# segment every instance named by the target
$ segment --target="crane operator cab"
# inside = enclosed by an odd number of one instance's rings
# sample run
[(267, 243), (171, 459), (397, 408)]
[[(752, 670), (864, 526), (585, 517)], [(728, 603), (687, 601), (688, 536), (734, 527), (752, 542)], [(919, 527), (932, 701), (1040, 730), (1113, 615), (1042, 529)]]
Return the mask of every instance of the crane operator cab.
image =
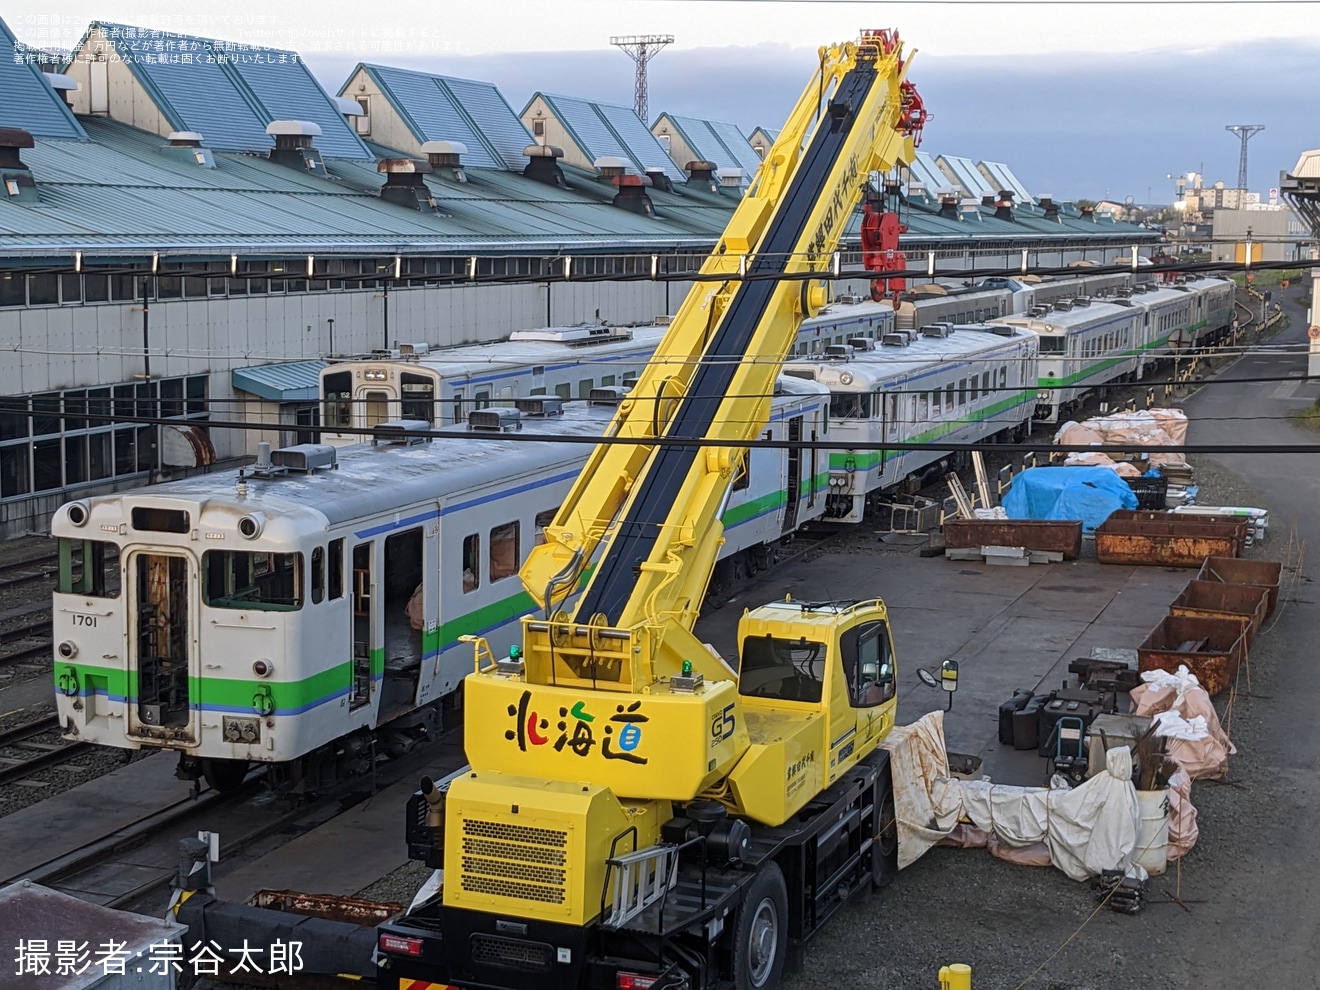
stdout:
[[(881, 601), (811, 603), (788, 599), (745, 612), (739, 624), (740, 661), (738, 691), (753, 746), (731, 773), (730, 781), (747, 813), (761, 821), (774, 821), (795, 813), (801, 800), (834, 782), (882, 739), (893, 726), (897, 702), (895, 657), (885, 604)], [(775, 782), (770, 780), (771, 768), (778, 766)], [(785, 765), (790, 771), (782, 781)]]

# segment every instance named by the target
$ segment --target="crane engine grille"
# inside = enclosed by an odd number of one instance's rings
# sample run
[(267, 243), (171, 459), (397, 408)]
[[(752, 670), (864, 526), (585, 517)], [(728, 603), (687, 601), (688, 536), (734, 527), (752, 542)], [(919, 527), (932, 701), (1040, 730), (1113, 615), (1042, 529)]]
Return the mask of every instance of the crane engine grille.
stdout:
[(552, 829), (536, 828), (472, 819), (463, 821), (462, 889), (468, 892), (552, 904), (563, 904), (567, 897), (567, 832)]

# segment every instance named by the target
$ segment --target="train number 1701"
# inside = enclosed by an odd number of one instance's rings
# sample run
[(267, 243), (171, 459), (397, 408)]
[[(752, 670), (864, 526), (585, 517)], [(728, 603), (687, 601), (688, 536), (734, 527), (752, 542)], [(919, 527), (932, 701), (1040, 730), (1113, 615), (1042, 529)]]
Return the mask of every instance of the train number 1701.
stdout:
[(72, 623), (75, 627), (79, 626), (86, 627), (96, 627), (97, 623), (97, 616), (77, 613), (72, 614)]

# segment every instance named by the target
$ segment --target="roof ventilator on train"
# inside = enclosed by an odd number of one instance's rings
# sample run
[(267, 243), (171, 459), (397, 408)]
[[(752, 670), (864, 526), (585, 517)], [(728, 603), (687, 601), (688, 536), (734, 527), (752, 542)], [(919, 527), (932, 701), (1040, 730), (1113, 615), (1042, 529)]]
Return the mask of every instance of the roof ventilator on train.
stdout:
[(602, 386), (590, 389), (588, 396), (588, 405), (593, 406), (617, 406), (629, 390), (621, 386)]
[(383, 444), (401, 446), (412, 446), (430, 442), (430, 437), (425, 435), (431, 428), (431, 424), (424, 420), (396, 420), (378, 424), (372, 428), (372, 446)]
[(509, 337), (509, 341), (548, 341), (563, 344), (570, 347), (631, 340), (633, 336), (630, 329), (603, 324), (584, 324), (574, 326), (546, 328), (513, 331)]
[(397, 343), (397, 349), (401, 359), (415, 361), (421, 357), (429, 354), (430, 350), (429, 344), (422, 342), (415, 342), (411, 343)]
[(863, 352), (867, 352), (875, 350), (874, 341), (868, 338), (862, 337), (854, 337), (848, 339), (847, 343), (854, 351)]
[(905, 347), (911, 344), (915, 340), (916, 331), (908, 329), (896, 329), (883, 334), (881, 340), (882, 346), (892, 346)]
[(823, 357), (827, 360), (833, 361), (838, 360), (846, 361), (853, 356), (853, 349), (850, 345), (834, 344), (825, 346)]
[(468, 427), (469, 431), (486, 432), (514, 432), (522, 429), (521, 415), (518, 409), (505, 407), (492, 407), (470, 412), (468, 418)]
[(540, 417), (562, 416), (564, 411), (563, 406), (563, 399), (557, 396), (535, 396), (524, 398), (518, 398), (514, 400), (514, 405), (520, 415)]
[(954, 325), (946, 322), (937, 322), (922, 326), (919, 331), (922, 336), (929, 337), (947, 338), (952, 335), (955, 329)]
[(288, 473), (312, 474), (325, 469), (338, 470), (336, 447), (320, 444), (301, 444), (273, 450), (269, 442), (263, 441), (257, 444), (257, 459), (250, 469), (251, 476), (271, 478)]

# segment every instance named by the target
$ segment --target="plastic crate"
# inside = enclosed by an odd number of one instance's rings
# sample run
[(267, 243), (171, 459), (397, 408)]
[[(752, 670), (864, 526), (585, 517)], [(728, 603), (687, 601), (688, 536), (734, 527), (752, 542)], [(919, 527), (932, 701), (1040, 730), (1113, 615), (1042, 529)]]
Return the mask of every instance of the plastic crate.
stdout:
[(1167, 507), (1167, 500), (1168, 480), (1161, 476), (1140, 476), (1142, 477), (1124, 479), (1136, 495), (1138, 500), (1138, 509), (1164, 511)]

